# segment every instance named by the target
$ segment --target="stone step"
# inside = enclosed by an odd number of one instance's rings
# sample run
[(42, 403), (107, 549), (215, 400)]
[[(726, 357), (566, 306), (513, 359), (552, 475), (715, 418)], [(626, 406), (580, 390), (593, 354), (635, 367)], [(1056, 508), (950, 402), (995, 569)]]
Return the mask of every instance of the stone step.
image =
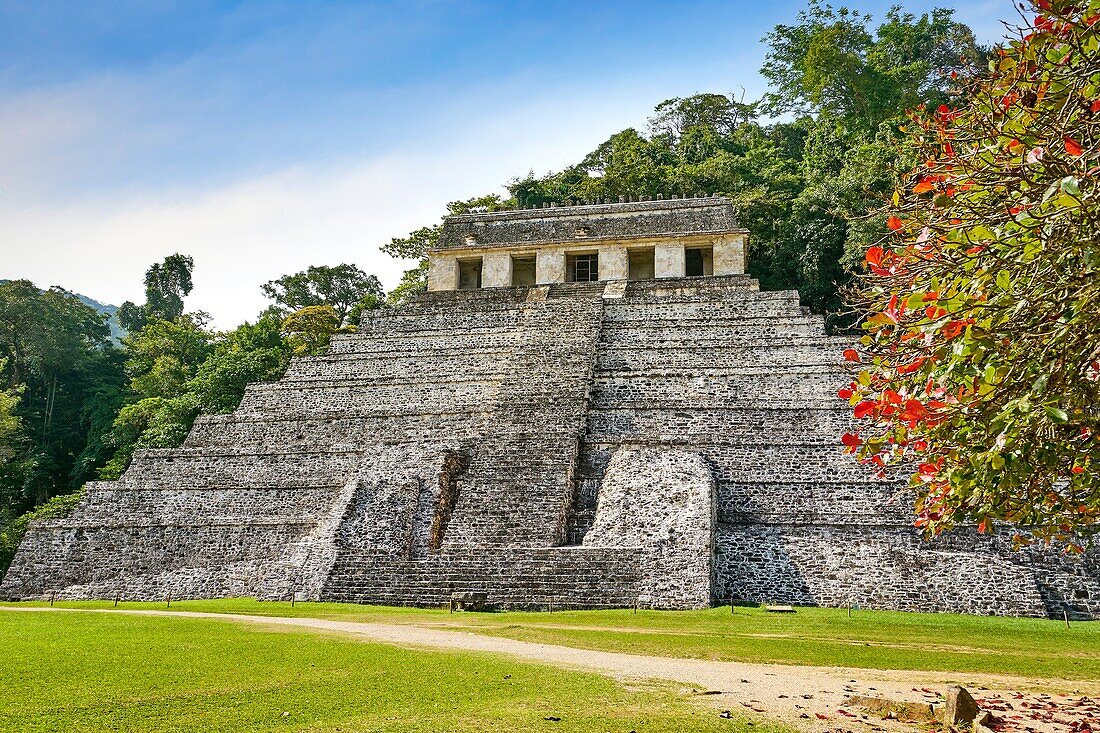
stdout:
[(832, 366), (840, 370), (844, 364), (841, 344), (846, 342), (813, 339), (803, 343), (772, 343), (749, 347), (733, 344), (721, 348), (684, 346), (679, 348), (651, 349), (623, 348), (601, 348), (597, 363), (598, 371), (619, 371), (656, 369), (747, 368), (779, 367)]
[(661, 348), (727, 346), (733, 344), (746, 345), (762, 343), (787, 342), (810, 338), (824, 338), (824, 327), (810, 319), (804, 319), (803, 323), (791, 318), (792, 323), (777, 323), (770, 321), (758, 323), (741, 320), (720, 324), (698, 325), (689, 329), (679, 325), (640, 324), (636, 327), (624, 327), (607, 328), (602, 331), (600, 344), (602, 348), (610, 347)]
[(301, 452), (265, 452), (250, 453), (198, 448), (182, 448), (168, 450), (135, 452), (133, 461), (118, 483), (124, 486), (153, 485), (158, 486), (178, 486), (182, 488), (221, 487), (237, 487), (244, 488), (343, 485), (363, 462), (363, 451)]
[(275, 414), (320, 415), (329, 414), (363, 415), (372, 414), (427, 414), (472, 413), (482, 411), (486, 404), (491, 404), (498, 390), (499, 380), (482, 378), (448, 381), (411, 383), (385, 383), (373, 384), (368, 381), (353, 383), (346, 382), (317, 384), (283, 382), (277, 386), (247, 389), (238, 409), (240, 415)]
[(615, 408), (595, 407), (588, 412), (586, 440), (596, 442), (637, 438), (672, 440), (678, 438), (689, 439), (698, 444), (739, 442), (744, 443), (828, 442), (835, 444), (843, 433), (853, 428), (854, 423), (849, 406), (837, 398), (834, 406), (824, 407), (819, 404), (791, 409), (758, 406), (749, 401), (723, 407), (720, 400), (701, 405), (685, 401), (654, 407), (635, 407), (629, 405)]
[(560, 607), (611, 607), (631, 604), (636, 596), (639, 573), (636, 558), (630, 550), (614, 550), (575, 548), (483, 548), (452, 555), (442, 555), (420, 560), (406, 560), (347, 552), (339, 556), (323, 592), (325, 599), (364, 602), (410, 604), (447, 603), (452, 591), (486, 592), (490, 606), (501, 608), (536, 608), (552, 601)]
[(521, 329), (502, 329), (483, 328), (468, 330), (464, 332), (444, 331), (421, 332), (396, 337), (391, 334), (366, 333), (343, 335), (331, 341), (328, 355), (356, 354), (421, 354), (428, 358), (466, 350), (512, 348), (525, 343), (525, 335)]
[(444, 359), (425, 360), (413, 355), (398, 355), (340, 354), (296, 359), (292, 361), (283, 380), (284, 383), (315, 380), (335, 380), (368, 379), (380, 377), (391, 377), (414, 378), (421, 382), (440, 377), (461, 376), (472, 379), (479, 375), (497, 376), (512, 353), (510, 349), (484, 349), (453, 354)]
[(600, 409), (662, 407), (683, 404), (688, 410), (693, 404), (700, 407), (743, 406), (758, 406), (770, 408), (792, 404), (814, 408), (842, 407), (845, 403), (837, 397), (837, 390), (851, 381), (850, 372), (829, 364), (823, 364), (797, 371), (738, 367), (669, 370), (601, 371), (594, 376), (591, 399), (594, 407)]

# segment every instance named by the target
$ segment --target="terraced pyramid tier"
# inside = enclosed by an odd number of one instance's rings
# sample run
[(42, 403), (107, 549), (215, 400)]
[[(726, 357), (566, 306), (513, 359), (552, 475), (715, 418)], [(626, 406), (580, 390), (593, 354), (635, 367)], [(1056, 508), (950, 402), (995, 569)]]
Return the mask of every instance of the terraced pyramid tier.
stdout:
[(834, 394), (849, 378), (839, 358), (846, 340), (826, 335), (820, 318), (806, 313), (793, 292), (762, 293), (745, 275), (432, 292), (408, 306), (367, 315), (357, 334), (338, 337), (324, 356), (296, 359), (277, 383), (251, 385), (234, 414), (200, 417), (181, 449), (140, 451), (120, 481), (90, 484), (73, 514), (33, 525), (0, 588), (6, 598), (172, 598), (242, 595), (402, 604), (444, 604), (454, 591), (484, 591), (492, 606), (514, 608), (644, 606), (687, 609), (730, 600), (1032, 615), (1100, 616), (1100, 559), (1013, 553), (1002, 540), (964, 531), (929, 544), (911, 527), (910, 502), (894, 482), (877, 481), (840, 451), (836, 438), (849, 427), (847, 411)]

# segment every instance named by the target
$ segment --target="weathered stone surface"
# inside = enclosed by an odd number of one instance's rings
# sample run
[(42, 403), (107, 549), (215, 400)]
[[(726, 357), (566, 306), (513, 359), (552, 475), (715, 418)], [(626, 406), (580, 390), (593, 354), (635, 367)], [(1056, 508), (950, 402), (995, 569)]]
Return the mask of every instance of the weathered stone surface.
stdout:
[(973, 721), (972, 730), (976, 733), (983, 733), (983, 730), (992, 730), (996, 722), (996, 719), (990, 711), (981, 711)]
[(620, 240), (743, 231), (737, 223), (730, 200), (722, 197), (699, 198), (636, 202), (624, 204), (600, 204), (498, 212), (488, 216), (476, 213), (449, 216), (439, 241), (439, 249), (476, 249), (490, 246), (571, 242), (580, 239), (593, 241), (607, 239)]
[[(966, 528), (928, 542), (912, 526), (911, 499), (894, 480), (875, 480), (836, 446), (851, 419), (835, 390), (851, 379), (839, 356), (846, 342), (826, 335), (821, 318), (806, 314), (794, 292), (760, 292), (751, 278), (733, 275), (433, 292), (406, 306), (367, 314), (358, 333), (337, 337), (326, 355), (295, 359), (283, 380), (250, 387), (234, 414), (201, 417), (180, 449), (140, 451), (120, 481), (92, 483), (72, 515), (32, 525), (0, 588), (3, 598), (175, 598), (235, 595), (314, 598), (374, 603), (446, 605), (454, 592), (484, 593), (490, 608), (692, 607), (736, 599), (769, 604), (797, 604), (1083, 618), (1100, 616), (1100, 552), (1071, 557), (1038, 547), (1014, 553), (1007, 537), (978, 535)], [(503, 215), (500, 236), (534, 221), (533, 239), (572, 229), (585, 207), (574, 207), (547, 230), (534, 215)], [(552, 248), (539, 250), (539, 281), (564, 279), (564, 257), (547, 259)], [(663, 217), (676, 206), (630, 206)], [(609, 207), (608, 228), (625, 221)], [(699, 204), (690, 216), (705, 216), (712, 204)], [(730, 222), (699, 224), (719, 231)]]
[(450, 610), (453, 612), (477, 612), (486, 610), (487, 606), (487, 594), (479, 592), (460, 592), (456, 593), (452, 593), (450, 599)]
[(586, 546), (630, 548), (639, 555), (642, 575), (638, 601), (643, 607), (674, 609), (707, 607), (711, 603), (712, 562), (715, 522), (715, 483), (708, 466), (698, 454), (673, 448), (624, 446), (611, 457), (600, 488), (593, 524), (583, 539)]
[(872, 696), (853, 695), (843, 700), (843, 705), (847, 707), (858, 707), (880, 716), (893, 718), (905, 722), (931, 723), (936, 720), (934, 708), (930, 703), (902, 701)]
[(976, 702), (967, 690), (960, 686), (952, 686), (946, 693), (943, 711), (943, 721), (946, 725), (955, 726), (969, 726), (978, 716), (980, 711)]

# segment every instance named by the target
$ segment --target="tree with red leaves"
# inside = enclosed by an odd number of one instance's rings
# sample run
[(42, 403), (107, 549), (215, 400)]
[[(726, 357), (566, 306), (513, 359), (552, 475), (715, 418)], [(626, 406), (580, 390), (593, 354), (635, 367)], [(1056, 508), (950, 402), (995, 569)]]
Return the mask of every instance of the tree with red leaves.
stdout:
[(1016, 28), (985, 70), (962, 83), (959, 96), (966, 104), (914, 111), (908, 131), (925, 162), (910, 174), (885, 213), (886, 237), (866, 252), (866, 271), (853, 298), (865, 330), (861, 350), (845, 352), (847, 360), (859, 363), (857, 378), (839, 394), (852, 405), (859, 429), (842, 437), (846, 449), (881, 472), (902, 465), (917, 492), (917, 524), (934, 534), (959, 523), (974, 523), (985, 533), (1000, 523), (1012, 523), (1019, 541), (1048, 540), (1075, 551), (1084, 537), (1100, 529), (1100, 93), (1100, 0), (1083, 3), (1037, 0), (1028, 27)]

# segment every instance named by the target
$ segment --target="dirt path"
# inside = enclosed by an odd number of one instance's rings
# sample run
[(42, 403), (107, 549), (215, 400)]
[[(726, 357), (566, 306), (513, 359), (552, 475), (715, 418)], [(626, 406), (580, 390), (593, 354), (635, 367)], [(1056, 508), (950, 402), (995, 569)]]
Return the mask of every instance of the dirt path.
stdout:
[(24, 612), (66, 611), (202, 618), (333, 633), (402, 646), (505, 654), (522, 660), (599, 673), (624, 681), (654, 679), (701, 686), (708, 691), (697, 699), (722, 710), (779, 719), (808, 731), (865, 731), (902, 730), (907, 726), (843, 706), (844, 699), (854, 694), (933, 704), (952, 683), (967, 686), (985, 707), (993, 709), (1001, 721), (996, 730), (1068, 733), (1100, 732), (1100, 710), (1085, 695), (1100, 696), (1100, 682), (1064, 682), (1064, 689), (1053, 690), (1054, 681), (979, 674), (760, 664), (646, 656), (543, 644), (417, 625), (369, 623), (298, 617), (277, 617), (180, 611), (63, 609), (3, 607), (5, 611)]

